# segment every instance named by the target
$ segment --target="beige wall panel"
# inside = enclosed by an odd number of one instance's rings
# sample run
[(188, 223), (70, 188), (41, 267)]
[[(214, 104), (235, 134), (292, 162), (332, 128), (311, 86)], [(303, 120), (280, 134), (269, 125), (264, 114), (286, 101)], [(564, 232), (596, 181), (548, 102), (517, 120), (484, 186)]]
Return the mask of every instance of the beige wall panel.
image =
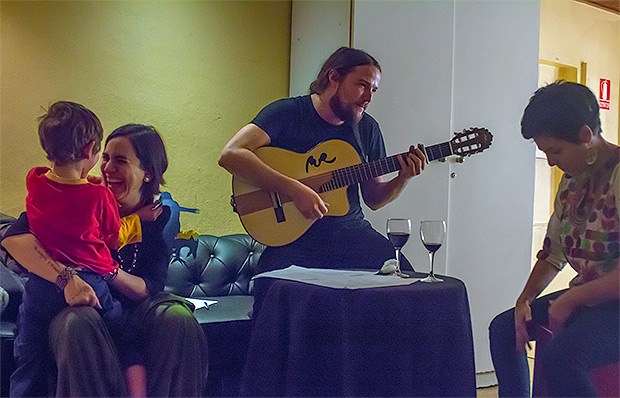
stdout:
[(260, 108), (272, 100), (287, 96), (289, 83), (290, 25), (291, 3), (287, 1), (113, 2), (55, 2), (1, 2), (0, 146), (0, 211), (16, 216), (24, 208), (26, 172), (32, 167), (47, 164), (36, 133), (36, 119), (50, 103), (59, 100), (71, 100), (84, 104), (99, 116), (107, 134), (120, 125), (131, 122), (154, 125), (162, 134), (167, 147), (170, 163), (165, 187), (181, 205), (201, 208), (201, 214), (183, 214), (181, 220), (182, 229), (193, 229), (202, 233), (224, 234), (244, 231), (229, 204), (231, 181), (229, 174), (216, 164), (222, 147), (239, 128), (248, 123)]

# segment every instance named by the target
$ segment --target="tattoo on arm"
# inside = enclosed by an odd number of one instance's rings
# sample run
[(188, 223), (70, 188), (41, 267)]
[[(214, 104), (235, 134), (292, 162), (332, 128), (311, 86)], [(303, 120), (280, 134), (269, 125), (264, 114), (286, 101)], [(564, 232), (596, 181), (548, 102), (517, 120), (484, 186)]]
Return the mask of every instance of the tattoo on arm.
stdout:
[(61, 265), (55, 261), (51, 258), (49, 256), (39, 245), (35, 244), (33, 247), (35, 252), (41, 257), (46, 264), (59, 273), (63, 270), (63, 267), (59, 266)]

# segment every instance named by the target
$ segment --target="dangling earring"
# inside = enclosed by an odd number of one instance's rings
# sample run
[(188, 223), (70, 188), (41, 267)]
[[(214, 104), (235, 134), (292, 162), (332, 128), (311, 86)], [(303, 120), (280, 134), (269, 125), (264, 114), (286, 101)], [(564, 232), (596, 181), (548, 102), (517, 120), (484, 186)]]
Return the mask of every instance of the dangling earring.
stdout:
[(586, 164), (590, 166), (594, 164), (596, 162), (597, 158), (597, 150), (592, 146), (591, 142), (589, 142), (585, 144), (586, 149), (585, 158)]

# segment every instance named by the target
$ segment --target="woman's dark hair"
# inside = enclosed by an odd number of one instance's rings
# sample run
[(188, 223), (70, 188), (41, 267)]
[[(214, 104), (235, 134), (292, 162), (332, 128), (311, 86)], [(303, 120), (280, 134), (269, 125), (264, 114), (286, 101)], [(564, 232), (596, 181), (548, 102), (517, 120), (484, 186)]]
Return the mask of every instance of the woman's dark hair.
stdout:
[(160, 185), (165, 184), (163, 175), (168, 166), (167, 156), (164, 144), (160, 135), (153, 126), (134, 124), (128, 124), (115, 129), (106, 139), (105, 145), (111, 140), (118, 137), (125, 137), (130, 141), (139, 160), (141, 169), (145, 171), (150, 180), (148, 182), (144, 181), (141, 187), (141, 203), (145, 205), (153, 202), (154, 196), (160, 193)]
[(334, 69), (342, 79), (351, 72), (355, 67), (367, 65), (377, 67), (381, 72), (381, 68), (377, 60), (364, 51), (348, 47), (341, 47), (332, 54), (324, 63), (315, 81), (311, 83), (309, 90), (309, 94), (320, 94), (329, 86), (329, 72)]
[(538, 89), (530, 99), (529, 103), (525, 109), (521, 122), (521, 128), (522, 136), (527, 139), (536, 138), (541, 135), (546, 135), (572, 142), (579, 142), (579, 133), (582, 126), (589, 125), (594, 135), (600, 134), (600, 125), (599, 106), (596, 97), (588, 87), (577, 83), (560, 80)]
[(94, 141), (94, 150), (97, 154), (101, 147), (101, 142), (103, 138), (103, 129), (99, 120), (94, 113), (82, 105), (74, 102), (64, 101), (58, 101), (50, 106), (45, 114), (38, 118), (39, 123), (38, 130), (41, 146), (47, 155), (47, 159), (59, 165), (63, 165), (84, 159), (84, 150), (87, 145)]

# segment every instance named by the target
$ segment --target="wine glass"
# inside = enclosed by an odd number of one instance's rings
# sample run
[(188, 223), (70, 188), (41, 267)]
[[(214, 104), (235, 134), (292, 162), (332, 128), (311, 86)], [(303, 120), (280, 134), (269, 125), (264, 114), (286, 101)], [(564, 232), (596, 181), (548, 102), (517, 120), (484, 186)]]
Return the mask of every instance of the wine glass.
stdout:
[(394, 275), (401, 277), (408, 277), (408, 275), (401, 272), (400, 265), (400, 250), (408, 240), (411, 232), (411, 221), (407, 218), (388, 218), (386, 227), (388, 238), (393, 245), (396, 253), (396, 269)]
[(421, 282), (443, 282), (443, 279), (437, 278), (434, 273), (434, 260), (435, 252), (442, 246), (446, 232), (446, 223), (442, 220), (429, 220), (427, 221), (421, 221), (420, 228), (420, 237), (423, 244), (429, 253), (430, 267), (430, 271), (429, 275), (421, 280)]

